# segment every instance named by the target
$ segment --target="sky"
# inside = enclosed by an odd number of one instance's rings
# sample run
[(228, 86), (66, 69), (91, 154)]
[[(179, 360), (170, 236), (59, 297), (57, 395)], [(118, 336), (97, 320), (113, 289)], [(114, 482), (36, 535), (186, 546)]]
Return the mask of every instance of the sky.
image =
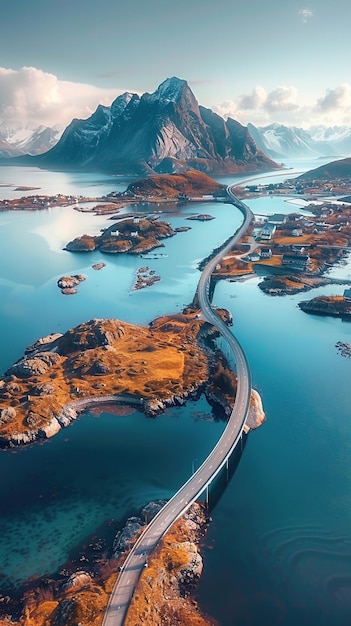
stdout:
[(350, 0), (292, 0), (147, 0), (3, 0), (0, 27), (0, 122), (65, 127), (74, 117), (86, 119), (101, 104), (110, 105), (117, 96), (125, 91), (137, 93), (153, 92), (166, 77), (176, 76), (186, 80), (201, 105), (212, 109), (225, 118), (229, 116), (245, 125), (250, 122), (259, 127), (275, 122), (305, 128), (321, 124), (328, 126), (351, 125)]

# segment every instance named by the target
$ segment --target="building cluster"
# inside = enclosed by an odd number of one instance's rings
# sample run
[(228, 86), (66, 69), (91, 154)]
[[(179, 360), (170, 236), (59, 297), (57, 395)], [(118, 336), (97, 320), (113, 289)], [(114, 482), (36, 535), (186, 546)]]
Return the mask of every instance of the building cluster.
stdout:
[(56, 194), (51, 196), (42, 195), (26, 196), (20, 198), (0, 200), (0, 209), (4, 210), (15, 209), (43, 209), (58, 206), (76, 205), (83, 200), (87, 200), (80, 196)]

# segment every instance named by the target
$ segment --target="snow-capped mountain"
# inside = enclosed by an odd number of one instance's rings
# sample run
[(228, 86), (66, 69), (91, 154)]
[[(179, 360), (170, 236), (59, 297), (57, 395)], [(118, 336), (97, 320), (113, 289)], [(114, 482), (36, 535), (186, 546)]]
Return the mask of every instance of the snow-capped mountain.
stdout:
[(89, 119), (83, 120), (74, 119), (64, 132), (58, 143), (46, 153), (32, 158), (30, 162), (41, 167), (68, 169), (83, 168), (125, 174), (143, 174), (158, 171), (171, 171), (193, 168), (208, 172), (219, 173), (275, 169), (277, 165), (258, 149), (246, 127), (231, 119), (225, 120), (212, 111), (200, 106), (186, 81), (175, 77), (165, 80), (152, 94), (146, 93), (140, 97), (136, 94), (126, 93), (117, 97), (110, 107), (100, 105)]
[(248, 124), (249, 131), (259, 148), (271, 157), (275, 159), (294, 158), (302, 158), (326, 156), (348, 156), (351, 152), (351, 128), (343, 127), (337, 127), (329, 128), (321, 126), (317, 126), (307, 130), (295, 127), (290, 127), (280, 124), (275, 123), (264, 127), (256, 127), (251, 124)]
[(63, 131), (61, 130), (44, 126), (35, 127), (21, 126), (4, 122), (0, 122), (0, 157), (9, 157), (24, 154), (28, 154), (35, 155), (40, 154), (48, 150), (57, 143)]

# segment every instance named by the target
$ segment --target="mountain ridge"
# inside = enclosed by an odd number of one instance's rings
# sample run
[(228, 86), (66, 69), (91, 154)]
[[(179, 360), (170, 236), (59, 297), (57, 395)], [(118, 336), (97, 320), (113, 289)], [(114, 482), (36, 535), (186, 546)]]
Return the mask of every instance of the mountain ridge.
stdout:
[(286, 126), (282, 124), (274, 123), (261, 127), (257, 127), (249, 122), (248, 129), (259, 149), (263, 151), (269, 156), (274, 159), (323, 157), (348, 156), (351, 154), (351, 128), (343, 126), (339, 127), (332, 127), (316, 126), (312, 127), (308, 130), (294, 126)]
[(195, 169), (205, 172), (218, 174), (265, 171), (281, 167), (258, 149), (247, 128), (230, 118), (226, 121), (211, 110), (200, 106), (186, 81), (175, 77), (164, 80), (152, 94), (145, 93), (141, 96), (127, 92), (117, 97), (109, 107), (99, 105), (93, 114), (86, 120), (74, 119), (66, 128), (57, 144), (42, 155), (17, 159), (18, 164), (26, 163), (49, 169), (76, 169), (99, 170), (114, 174), (128, 174), (139, 175), (158, 173), (160, 167), (169, 173), (186, 169)]

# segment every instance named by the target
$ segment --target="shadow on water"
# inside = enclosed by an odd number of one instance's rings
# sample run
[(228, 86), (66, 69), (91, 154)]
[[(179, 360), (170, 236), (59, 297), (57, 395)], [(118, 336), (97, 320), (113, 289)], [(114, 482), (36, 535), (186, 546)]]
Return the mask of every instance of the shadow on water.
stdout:
[(224, 492), (229, 482), (233, 476), (238, 466), (246, 445), (248, 435), (243, 433), (241, 440), (236, 447), (234, 451), (229, 458), (227, 462), (211, 484), (209, 489), (208, 498), (208, 513), (212, 512), (216, 506)]

